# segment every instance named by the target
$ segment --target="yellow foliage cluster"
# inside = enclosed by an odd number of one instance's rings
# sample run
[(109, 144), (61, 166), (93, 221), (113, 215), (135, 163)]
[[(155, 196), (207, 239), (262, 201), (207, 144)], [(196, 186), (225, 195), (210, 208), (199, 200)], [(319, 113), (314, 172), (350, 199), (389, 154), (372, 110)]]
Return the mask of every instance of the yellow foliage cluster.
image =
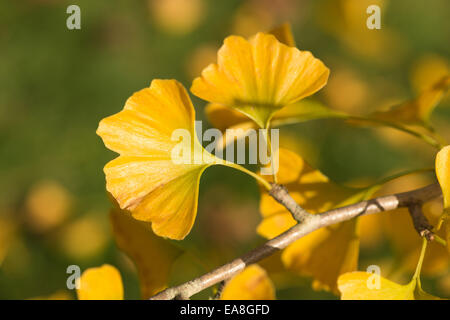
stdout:
[[(296, 202), (310, 213), (315, 214), (371, 198), (387, 181), (364, 188), (352, 188), (339, 185), (311, 166), (296, 152), (282, 148), (277, 151), (280, 160), (279, 171), (272, 177), (259, 176), (235, 164), (225, 162), (206, 152), (197, 140), (186, 146), (194, 155), (201, 152), (200, 163), (176, 164), (171, 160), (171, 152), (177, 142), (170, 138), (174, 130), (183, 129), (195, 136), (195, 111), (185, 87), (175, 80), (153, 80), (150, 86), (135, 93), (127, 101), (123, 110), (101, 121), (97, 131), (107, 147), (120, 155), (105, 166), (106, 188), (119, 206), (110, 213), (117, 245), (136, 262), (143, 296), (148, 298), (166, 287), (169, 280), (171, 267), (182, 252), (169, 239), (182, 240), (189, 234), (195, 221), (198, 203), (199, 181), (204, 170), (213, 164), (219, 163), (247, 172), (261, 183), (260, 211), (262, 219), (257, 228), (259, 234), (269, 240), (297, 224), (289, 212), (269, 195), (270, 183), (274, 182), (285, 185)], [(380, 111), (366, 117), (357, 117), (328, 108), (313, 100), (303, 100), (326, 85), (330, 70), (309, 52), (297, 49), (288, 25), (284, 25), (268, 33), (260, 32), (248, 39), (238, 36), (227, 37), (217, 53), (217, 62), (207, 66), (193, 82), (190, 92), (210, 103), (205, 111), (211, 123), (220, 130), (231, 128), (268, 128), (320, 118), (338, 118), (366, 124), (386, 125), (413, 134), (436, 147), (442, 147), (436, 158), (436, 174), (444, 195), (444, 209), (434, 209), (433, 215), (426, 214), (435, 227), (436, 234), (448, 248), (450, 229), (448, 214), (450, 203), (450, 146), (444, 147), (431, 130), (430, 114), (448, 89), (450, 77), (446, 75), (436, 81), (414, 99), (385, 111)], [(312, 277), (314, 289), (325, 289), (341, 295), (341, 299), (426, 299), (435, 298), (421, 290), (420, 273), (424, 261), (433, 255), (431, 246), (425, 257), (427, 246), (411, 228), (413, 241), (402, 249), (417, 260), (417, 253), (421, 253), (414, 278), (404, 287), (382, 277), (378, 278), (379, 290), (368, 289), (367, 281), (374, 275), (364, 272), (357, 272), (361, 233), (368, 226), (358, 218), (350, 221), (320, 229), (290, 244), (280, 255), (283, 267), (296, 275)], [(257, 265), (251, 265), (225, 285), (221, 295), (221, 299), (275, 299), (275, 290), (269, 272)], [(78, 293), (79, 299), (123, 298), (122, 284), (119, 272), (110, 265), (84, 271)], [(393, 220), (406, 218), (404, 213), (392, 214)], [(448, 256), (439, 252), (440, 257), (444, 256), (444, 268), (448, 268)], [(343, 10), (350, 11), (357, 1), (351, 1)], [(411, 126), (420, 126), (422, 131), (417, 131)], [(444, 251), (442, 244), (432, 244)], [(395, 115), (397, 122), (389, 122)]]

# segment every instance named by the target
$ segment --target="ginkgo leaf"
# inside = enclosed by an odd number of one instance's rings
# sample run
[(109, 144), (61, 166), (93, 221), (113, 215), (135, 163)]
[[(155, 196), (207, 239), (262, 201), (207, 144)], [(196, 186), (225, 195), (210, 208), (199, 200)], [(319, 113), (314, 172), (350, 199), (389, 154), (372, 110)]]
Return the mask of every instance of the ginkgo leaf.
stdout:
[(444, 235), (445, 239), (447, 243), (447, 250), (450, 255), (450, 146), (446, 146), (439, 151), (436, 157), (436, 165), (435, 163), (436, 174), (443, 193), (444, 211), (441, 217), (440, 225), (441, 227), (441, 231)]
[(416, 283), (414, 280), (406, 285), (401, 285), (384, 278), (375, 274), (366, 272), (352, 272), (341, 275), (338, 280), (338, 287), (341, 294), (341, 299), (344, 300), (415, 300), (414, 294)]
[[(344, 116), (344, 114), (330, 109), (315, 101), (302, 100), (281, 109), (275, 112), (273, 118), (273, 126), (295, 122), (299, 122), (323, 118)], [(218, 103), (211, 103), (206, 106), (205, 111), (209, 121), (219, 130), (224, 131), (228, 128), (236, 129), (241, 128), (245, 129), (250, 128), (254, 129), (258, 126), (245, 115), (237, 110)], [(291, 47), (295, 47), (295, 40), (289, 23), (284, 23), (268, 32), (275, 36), (277, 40), (286, 45)]]
[(223, 45), (218, 52), (218, 63), (210, 65), (203, 70), (202, 75), (194, 80), (191, 90), (197, 96), (207, 101), (235, 108), (252, 119), (261, 127), (266, 127), (274, 112), (305, 97), (312, 95), (326, 84), (330, 70), (319, 60), (313, 57), (311, 53), (306, 51), (301, 51), (296, 48), (288, 46), (280, 42), (272, 34), (258, 33), (249, 40), (236, 36), (231, 36), (226, 38)]
[(362, 272), (350, 272), (340, 276), (338, 280), (338, 286), (342, 300), (441, 300), (443, 299), (427, 293), (421, 288), (419, 279), (413, 278), (407, 285), (401, 285), (374, 273)]
[[(194, 222), (197, 210), (199, 182), (202, 172), (212, 163), (220, 160), (203, 150), (197, 139), (194, 128), (195, 112), (187, 92), (180, 83), (174, 80), (153, 80), (150, 87), (133, 94), (127, 101), (122, 111), (101, 121), (97, 133), (109, 149), (119, 153), (119, 157), (109, 162), (104, 169), (106, 177), (106, 187), (122, 208), (130, 211), (135, 219), (152, 223), (152, 229), (157, 235), (174, 239), (183, 239), (190, 231)], [(189, 136), (185, 139), (179, 137), (173, 140), (173, 134), (177, 130)], [(181, 157), (182, 161), (174, 161), (174, 154)]]
[(247, 267), (240, 273), (227, 282), (222, 291), (221, 300), (275, 300), (275, 290), (272, 282), (264, 269), (255, 264)]
[(428, 124), (430, 116), (434, 109), (440, 101), (449, 88), (450, 86), (450, 76), (449, 75), (442, 77), (442, 78), (427, 89), (422, 92), (419, 96), (414, 99), (393, 107), (386, 111), (380, 111), (373, 114), (373, 117), (385, 120), (392, 120), (412, 124)]
[[(346, 222), (318, 230), (294, 242), (283, 251), (282, 260), (287, 268), (301, 275), (313, 276), (314, 280), (313, 285), (315, 289), (325, 289), (337, 292), (336, 282), (339, 275), (343, 273), (356, 270), (359, 251), (359, 238), (357, 232), (357, 225), (356, 220)], [(362, 199), (363, 195), (360, 190), (343, 187), (336, 184), (331, 181), (319, 171), (312, 168), (298, 155), (285, 149), (280, 149), (279, 160), (279, 169), (277, 175), (278, 183), (286, 186), (290, 194), (297, 203), (311, 213), (317, 213), (356, 202)], [(261, 196), (260, 209), (263, 219), (257, 230), (259, 234), (270, 239), (285, 231), (296, 224), (290, 213), (270, 196), (267, 192), (263, 191)]]
[(112, 209), (110, 215), (114, 236), (118, 246), (125, 253), (135, 262), (138, 272), (140, 282), (142, 299), (147, 299), (166, 288), (169, 278), (172, 266), (176, 259), (181, 255), (182, 251), (168, 241), (157, 236), (152, 232), (150, 223), (138, 221), (134, 219), (125, 211), (117, 209)]
[(446, 146), (439, 151), (436, 157), (435, 165), (436, 173), (439, 182), (442, 190), (444, 202), (444, 207), (450, 210), (450, 146)]
[(113, 266), (105, 264), (100, 267), (90, 268), (83, 272), (83, 273), (79, 279), (79, 287), (77, 290), (78, 300), (123, 300), (124, 297), (122, 279), (118, 270)]

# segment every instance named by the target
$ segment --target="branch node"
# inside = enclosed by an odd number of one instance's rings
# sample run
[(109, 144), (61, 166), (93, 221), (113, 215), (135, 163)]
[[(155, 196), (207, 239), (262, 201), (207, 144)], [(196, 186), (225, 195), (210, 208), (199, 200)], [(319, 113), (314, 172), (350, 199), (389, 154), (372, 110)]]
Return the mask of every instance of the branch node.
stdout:
[(408, 207), (411, 218), (415, 229), (418, 233), (420, 236), (425, 238), (429, 241), (433, 241), (434, 240), (433, 225), (432, 227), (423, 213), (421, 203), (415, 202), (416, 203), (411, 203)]
[(269, 195), (273, 197), (273, 198), (287, 209), (292, 215), (295, 220), (299, 223), (301, 223), (311, 216), (311, 214), (301, 207), (297, 203), (289, 194), (287, 188), (283, 185), (272, 183), (272, 187), (270, 191), (269, 190)]

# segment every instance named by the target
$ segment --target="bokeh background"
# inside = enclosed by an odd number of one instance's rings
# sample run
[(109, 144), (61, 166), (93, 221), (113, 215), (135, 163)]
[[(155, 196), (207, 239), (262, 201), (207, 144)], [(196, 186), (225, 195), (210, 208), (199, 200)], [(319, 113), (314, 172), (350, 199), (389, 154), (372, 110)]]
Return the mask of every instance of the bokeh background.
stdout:
[[(407, 0), (299, 0), (225, 0), (104, 0), (88, 1), (38, 0), (5, 0), (0, 2), (0, 299), (49, 298), (76, 298), (75, 292), (66, 289), (66, 266), (75, 264), (84, 269), (109, 262), (119, 268), (123, 277), (126, 298), (139, 298), (139, 286), (134, 265), (115, 245), (108, 214), (111, 205), (107, 198), (102, 167), (116, 155), (107, 149), (95, 133), (99, 120), (122, 109), (125, 101), (132, 93), (149, 85), (153, 78), (176, 78), (189, 88), (192, 81), (207, 64), (215, 61), (216, 52), (226, 35), (235, 34), (249, 36), (259, 31), (266, 31), (283, 22), (291, 22), (298, 48), (311, 51), (331, 69), (330, 83), (314, 97), (330, 107), (361, 115), (412, 98), (444, 74), (449, 72), (450, 4), (448, 0), (411, 1)], [(433, 151), (427, 146), (393, 130), (356, 127), (334, 120), (319, 120), (282, 128), (282, 140), (300, 151), (307, 161), (339, 183), (365, 185), (402, 170), (432, 166)], [(197, 222), (186, 240), (176, 244), (187, 251), (174, 268), (172, 283), (178, 283), (205, 272), (248, 250), (264, 240), (254, 231), (261, 218), (258, 212), (258, 189), (256, 183), (244, 175), (226, 168), (212, 167), (202, 177)], [(392, 242), (379, 222), (373, 221), (363, 228), (360, 269), (372, 263), (383, 265), (383, 275), (390, 275), (395, 255)], [(329, 293), (312, 291), (309, 279), (294, 277), (289, 281), (281, 281), (276, 295), (280, 298), (337, 298)], [(447, 264), (426, 276), (425, 288), (437, 295), (450, 297), (450, 276)], [(443, 135), (450, 139), (450, 100), (447, 95), (433, 115), (433, 122)], [(367, 15), (365, 10), (372, 3), (382, 7), (382, 30), (368, 30), (365, 26)], [(68, 30), (66, 9), (72, 3), (81, 7), (81, 30)], [(205, 103), (192, 96), (199, 119), (206, 120), (203, 110)], [(401, 188), (412, 189), (408, 181)]]

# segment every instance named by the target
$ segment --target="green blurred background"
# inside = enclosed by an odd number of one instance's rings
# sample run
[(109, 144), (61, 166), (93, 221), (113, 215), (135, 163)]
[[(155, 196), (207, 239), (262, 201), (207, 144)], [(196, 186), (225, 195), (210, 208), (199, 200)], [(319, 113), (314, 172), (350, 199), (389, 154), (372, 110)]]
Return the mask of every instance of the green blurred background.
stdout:
[[(83, 269), (108, 263), (118, 266), (124, 280), (126, 298), (139, 298), (139, 285), (133, 265), (115, 246), (108, 218), (109, 202), (105, 193), (104, 164), (115, 157), (95, 134), (99, 120), (122, 109), (125, 101), (132, 93), (145, 87), (155, 78), (175, 78), (189, 88), (192, 81), (208, 63), (214, 62), (216, 51), (228, 34), (249, 36), (259, 31), (266, 31), (285, 21), (291, 22), (298, 48), (311, 51), (331, 69), (329, 84), (314, 97), (332, 108), (362, 114), (412, 98), (448, 71), (450, 28), (450, 2), (446, 0), (413, 1), (409, 0), (375, 1), (343, 0), (296, 1), (290, 0), (261, 1), (213, 0), (105, 0), (87, 1), (37, 0), (5, 0), (0, 4), (0, 299), (17, 299), (39, 297), (60, 297), (75, 298), (74, 292), (66, 289), (66, 267), (74, 263)], [(432, 166), (433, 151), (428, 147), (392, 130), (376, 130), (350, 126), (334, 120), (318, 120), (281, 129), (282, 138), (297, 146), (306, 160), (340, 183), (367, 184), (397, 171)], [(258, 211), (258, 189), (255, 182), (244, 175), (226, 168), (210, 168), (202, 177), (197, 221), (191, 234), (179, 245), (190, 252), (175, 268), (173, 283), (177, 283), (204, 272), (246, 251), (262, 241), (254, 230), (260, 219)], [(310, 280), (300, 278), (276, 292), (279, 298), (334, 298), (332, 294), (310, 290)], [(388, 261), (392, 255), (391, 245), (383, 238), (374, 245), (362, 249), (360, 267), (365, 269), (367, 262)], [(433, 115), (433, 121), (444, 136), (450, 137), (450, 100), (447, 96)], [(450, 277), (446, 269), (425, 283), (433, 293), (450, 297)], [(370, 3), (382, 6), (382, 30), (367, 30), (365, 10)], [(66, 7), (75, 3), (81, 7), (81, 30), (68, 30)], [(203, 110), (205, 103), (192, 96), (198, 119), (206, 120)]]

